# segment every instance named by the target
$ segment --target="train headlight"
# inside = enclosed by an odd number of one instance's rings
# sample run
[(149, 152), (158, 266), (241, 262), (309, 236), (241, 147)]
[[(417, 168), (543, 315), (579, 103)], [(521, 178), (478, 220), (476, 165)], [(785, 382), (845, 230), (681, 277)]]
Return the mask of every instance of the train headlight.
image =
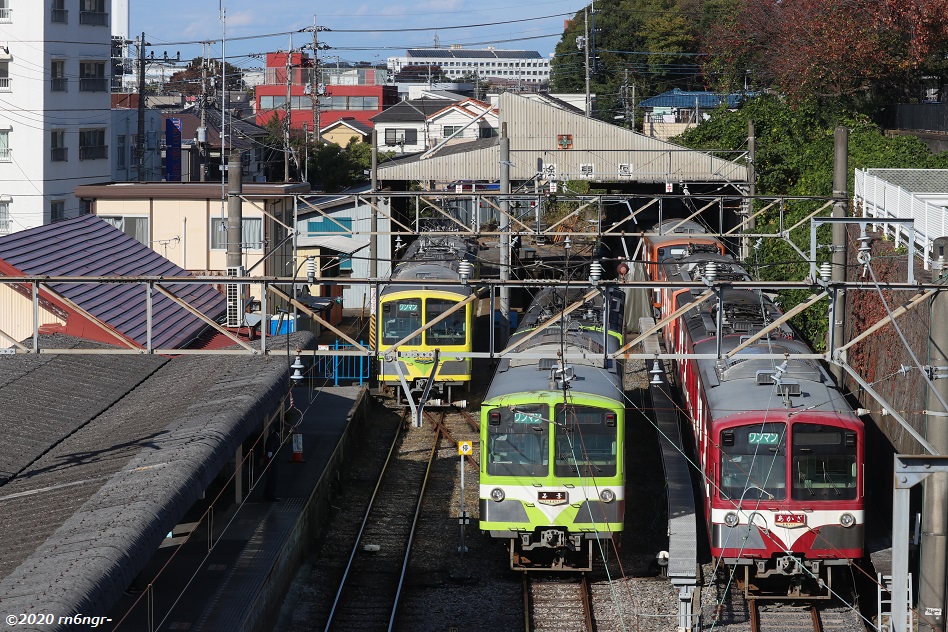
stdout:
[(505, 499), (505, 493), (503, 489), (499, 488), (495, 488), (489, 493), (493, 501), (500, 502)]
[(735, 512), (728, 512), (724, 517), (724, 523), (729, 527), (734, 527), (738, 525), (739, 521), (739, 515)]
[(610, 503), (614, 501), (616, 497), (615, 491), (607, 488), (601, 491), (599, 495), (602, 502), (606, 503)]
[(840, 524), (844, 527), (848, 528), (853, 526), (856, 522), (855, 517), (849, 513), (845, 513), (840, 516)]

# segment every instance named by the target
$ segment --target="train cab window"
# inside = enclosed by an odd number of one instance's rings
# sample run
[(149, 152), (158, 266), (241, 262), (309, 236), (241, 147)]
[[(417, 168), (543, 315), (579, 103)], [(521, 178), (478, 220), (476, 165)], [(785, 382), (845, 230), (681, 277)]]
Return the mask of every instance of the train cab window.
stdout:
[(488, 414), (499, 414), (499, 422), (495, 419), (488, 425), (487, 474), (501, 476), (547, 476), (549, 472), (549, 407), (542, 405), (521, 405), (512, 410), (508, 407), (492, 409)]
[(720, 465), (720, 493), (722, 498), (738, 500), (786, 500), (786, 425), (782, 423), (764, 423), (724, 430), (719, 444), (721, 452)]
[(792, 496), (794, 500), (855, 500), (857, 496), (857, 448), (854, 433), (843, 428), (814, 424), (794, 424), (792, 428), (792, 463), (793, 481)]
[[(395, 344), (414, 331), (420, 328), (422, 324), (421, 299), (414, 298), (388, 301), (382, 305), (382, 344)], [(421, 339), (420, 334), (407, 342), (408, 345), (421, 345)]]
[(556, 440), (555, 465), (554, 472), (557, 477), (615, 476), (617, 469), (617, 428), (615, 412), (607, 409), (584, 406), (568, 406), (561, 404), (556, 406), (555, 426)]
[[(461, 308), (430, 328), (426, 332), (426, 345), (462, 345), (466, 342), (465, 323), (465, 308)], [(436, 318), (456, 305), (456, 301), (429, 298), (425, 302), (425, 322), (427, 323)]]

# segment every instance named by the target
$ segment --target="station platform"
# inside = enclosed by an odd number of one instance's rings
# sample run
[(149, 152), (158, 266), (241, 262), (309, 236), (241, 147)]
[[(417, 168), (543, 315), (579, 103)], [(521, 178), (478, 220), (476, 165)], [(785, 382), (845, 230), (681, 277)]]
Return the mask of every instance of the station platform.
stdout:
[[(287, 433), (273, 462), (277, 500), (268, 501), (264, 496), (266, 475), (261, 476), (261, 463), (244, 463), (245, 499), (241, 504), (234, 503), (234, 484), (226, 486), (217, 498), (205, 498), (194, 508), (195, 522), (180, 523), (107, 616), (113, 620), (102, 628), (127, 631), (174, 630), (235, 632), (272, 629), (286, 589), (319, 533), (320, 520), (329, 510), (329, 492), (339, 469), (355, 448), (359, 428), (372, 403), (366, 388), (353, 386), (313, 389), (301, 385), (293, 389), (293, 406), (302, 413), (294, 431), (302, 436), (302, 450), (294, 453), (292, 434)], [(225, 509), (208, 513), (207, 507), (211, 505)]]

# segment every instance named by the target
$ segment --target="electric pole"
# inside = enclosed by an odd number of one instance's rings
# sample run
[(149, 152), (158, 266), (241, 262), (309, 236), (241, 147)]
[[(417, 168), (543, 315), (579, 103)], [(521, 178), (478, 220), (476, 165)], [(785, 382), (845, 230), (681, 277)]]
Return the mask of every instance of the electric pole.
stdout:
[(292, 74), (292, 58), (293, 50), (291, 46), (286, 55), (286, 62), (285, 66), (286, 78), (286, 99), (284, 107), (285, 114), (283, 122), (284, 144), (284, 181), (289, 183), (290, 179), (289, 163), (290, 149), (290, 128), (291, 106), (292, 92), (291, 94)]
[(144, 154), (145, 144), (145, 115), (144, 111), (145, 107), (145, 57), (144, 50), (146, 45), (144, 32), (142, 32), (138, 47), (139, 59), (138, 79), (139, 93), (136, 148), (137, 160), (138, 182), (145, 182)]
[(202, 68), (202, 75), (200, 113), (201, 118), (198, 133), (199, 163), (199, 181), (203, 182), (206, 181), (207, 146), (207, 133), (206, 112), (208, 103), (207, 86), (208, 74), (207, 47), (208, 43), (202, 43), (202, 56), (201, 60)]
[(584, 38), (583, 43), (585, 58), (585, 116), (590, 118), (591, 114), (590, 79), (590, 66), (589, 43), (589, 33), (588, 10), (584, 9)]

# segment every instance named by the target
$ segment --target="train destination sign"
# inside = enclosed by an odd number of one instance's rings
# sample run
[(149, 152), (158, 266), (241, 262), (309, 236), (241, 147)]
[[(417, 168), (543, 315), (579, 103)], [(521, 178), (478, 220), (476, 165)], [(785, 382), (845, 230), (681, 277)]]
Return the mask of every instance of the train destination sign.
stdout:
[(777, 513), (775, 516), (775, 525), (787, 528), (794, 528), (806, 526), (806, 516), (803, 514)]
[(555, 505), (566, 504), (568, 501), (568, 492), (564, 491), (538, 491), (538, 502), (547, 505)]
[(775, 445), (779, 444), (780, 435), (777, 433), (758, 433), (752, 432), (748, 434), (748, 442), (752, 445)]

